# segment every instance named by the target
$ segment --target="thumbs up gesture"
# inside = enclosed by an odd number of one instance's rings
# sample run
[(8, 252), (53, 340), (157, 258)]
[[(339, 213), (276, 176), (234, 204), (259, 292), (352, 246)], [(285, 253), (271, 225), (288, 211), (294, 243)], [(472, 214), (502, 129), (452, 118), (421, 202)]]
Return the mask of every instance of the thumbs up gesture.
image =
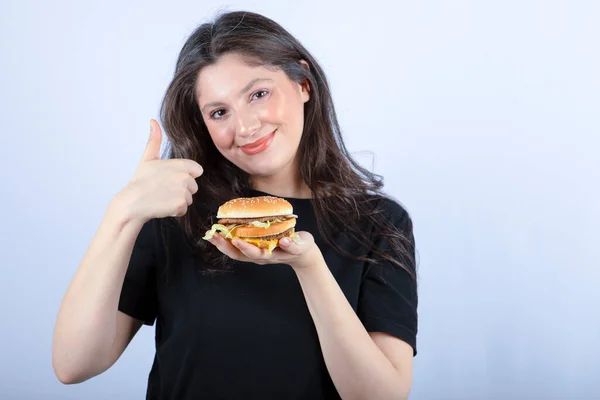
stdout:
[(204, 173), (202, 168), (196, 161), (185, 159), (160, 160), (160, 148), (162, 140), (162, 134), (160, 126), (155, 120), (151, 120), (150, 136), (142, 157), (131, 180), (118, 196), (121, 203), (125, 208), (130, 218), (144, 222), (154, 218), (175, 217), (185, 215), (189, 206), (192, 204), (193, 196), (198, 190), (196, 179)]

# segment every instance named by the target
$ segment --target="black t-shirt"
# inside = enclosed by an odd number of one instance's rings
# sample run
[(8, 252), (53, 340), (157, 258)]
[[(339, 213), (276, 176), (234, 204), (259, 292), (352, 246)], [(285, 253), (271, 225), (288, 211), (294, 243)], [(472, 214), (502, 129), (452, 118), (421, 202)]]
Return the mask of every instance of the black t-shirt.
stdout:
[[(159, 230), (164, 220), (154, 219), (145, 224), (136, 241), (124, 282), (118, 310), (149, 325), (156, 323), (156, 355), (148, 378), (147, 399), (340, 399), (326, 368), (315, 328), (295, 272), (287, 265), (259, 265), (251, 263), (236, 263), (231, 273), (212, 276), (201, 274), (197, 259), (187, 244), (182, 231), (174, 227), (169, 228), (176, 241), (170, 240), (169, 261), (179, 272), (167, 280), (161, 267), (165, 260)], [(416, 355), (417, 309), (417, 282), (404, 270), (387, 262), (371, 265), (361, 261), (352, 261), (337, 254), (318, 234), (310, 199), (288, 198), (298, 216), (296, 230), (312, 233), (329, 267), (348, 300), (369, 332), (386, 332), (408, 342)], [(412, 226), (407, 212), (396, 202), (384, 199), (379, 205), (393, 223), (412, 239)], [(345, 249), (356, 251), (356, 245), (340, 235), (336, 242)], [(376, 245), (384, 249), (386, 244), (382, 242)], [(266, 194), (252, 190), (252, 195)]]

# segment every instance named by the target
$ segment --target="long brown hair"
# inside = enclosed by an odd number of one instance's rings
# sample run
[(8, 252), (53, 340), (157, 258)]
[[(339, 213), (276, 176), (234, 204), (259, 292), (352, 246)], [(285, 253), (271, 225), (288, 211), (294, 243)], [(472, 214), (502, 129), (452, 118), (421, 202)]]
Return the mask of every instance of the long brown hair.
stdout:
[[(245, 195), (250, 189), (249, 175), (223, 157), (213, 143), (198, 107), (195, 89), (197, 78), (201, 69), (216, 62), (225, 53), (235, 53), (242, 56), (252, 65), (261, 65), (277, 68), (285, 72), (290, 79), (298, 83), (309, 82), (310, 100), (304, 105), (305, 113), (304, 129), (299, 148), (300, 177), (312, 192), (312, 202), (320, 235), (342, 255), (370, 262), (385, 259), (406, 270), (414, 277), (416, 268), (411, 224), (402, 232), (389, 223), (378, 206), (386, 196), (382, 193), (383, 178), (365, 169), (354, 160), (345, 147), (326, 76), (318, 62), (287, 30), (267, 17), (255, 13), (238, 11), (220, 14), (213, 22), (202, 24), (189, 36), (178, 57), (174, 76), (166, 92), (161, 109), (161, 118), (170, 142), (167, 158), (185, 158), (195, 160), (204, 167), (204, 173), (198, 180), (199, 190), (194, 199), (194, 203), (183, 217), (176, 219), (200, 257), (205, 261), (204, 272), (214, 272), (225, 269), (227, 259), (211, 245), (201, 239), (213, 221), (210, 216), (217, 206), (230, 199)], [(336, 246), (333, 236), (340, 231), (341, 226), (347, 236), (371, 250), (360, 254), (351, 254)], [(373, 233), (387, 241), (391, 250), (385, 252), (372, 247)], [(366, 217), (374, 232), (363, 232), (357, 223)], [(368, 257), (370, 253), (381, 257)]]

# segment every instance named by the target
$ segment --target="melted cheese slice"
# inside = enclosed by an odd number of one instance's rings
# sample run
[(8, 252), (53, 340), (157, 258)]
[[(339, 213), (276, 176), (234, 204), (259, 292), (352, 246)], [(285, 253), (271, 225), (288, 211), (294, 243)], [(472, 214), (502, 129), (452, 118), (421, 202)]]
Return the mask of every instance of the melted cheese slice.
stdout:
[(260, 246), (261, 243), (266, 243), (267, 245), (267, 251), (271, 254), (272, 250), (276, 248), (278, 244), (278, 239), (271, 240), (267, 241), (256, 239), (251, 239), (243, 238), (242, 240), (257, 246)]

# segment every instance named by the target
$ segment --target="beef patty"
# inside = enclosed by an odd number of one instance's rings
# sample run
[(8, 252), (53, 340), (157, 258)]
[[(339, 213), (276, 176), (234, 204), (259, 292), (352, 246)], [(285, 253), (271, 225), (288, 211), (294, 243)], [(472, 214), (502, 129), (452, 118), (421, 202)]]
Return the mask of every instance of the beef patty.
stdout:
[(281, 233), (275, 235), (256, 237), (245, 237), (245, 239), (251, 239), (270, 240), (281, 239), (281, 238), (289, 236), (294, 232), (294, 228), (291, 228)]
[(278, 219), (286, 220), (293, 217), (281, 216), (265, 216), (267, 217), (251, 218), (229, 218), (219, 219), (217, 223), (225, 225), (232, 224), (248, 224), (254, 221), (265, 222), (270, 221)]

